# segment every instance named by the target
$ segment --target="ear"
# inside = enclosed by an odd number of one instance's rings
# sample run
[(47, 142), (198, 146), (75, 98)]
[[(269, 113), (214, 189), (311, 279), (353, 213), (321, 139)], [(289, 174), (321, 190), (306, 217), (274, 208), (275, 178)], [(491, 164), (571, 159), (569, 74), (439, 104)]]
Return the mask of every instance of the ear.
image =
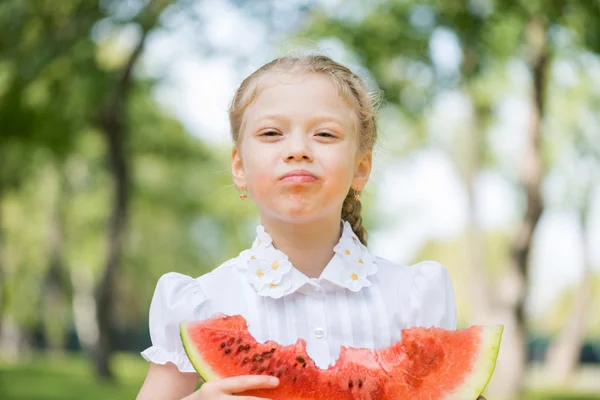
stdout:
[(242, 155), (236, 144), (232, 151), (232, 159), (231, 163), (232, 169), (232, 177), (235, 184), (238, 188), (247, 187), (246, 182), (245, 173), (243, 165)]
[(357, 160), (355, 166), (355, 170), (353, 178), (351, 187), (358, 191), (362, 190), (367, 184), (372, 168), (372, 151), (370, 150), (364, 152)]

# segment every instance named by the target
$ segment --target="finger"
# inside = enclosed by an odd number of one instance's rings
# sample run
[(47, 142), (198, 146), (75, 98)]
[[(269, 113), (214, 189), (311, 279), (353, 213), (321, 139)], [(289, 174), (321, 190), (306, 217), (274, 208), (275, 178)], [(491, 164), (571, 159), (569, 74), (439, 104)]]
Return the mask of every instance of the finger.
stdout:
[(243, 376), (238, 376), (224, 379), (217, 382), (215, 386), (224, 393), (228, 393), (230, 394), (243, 392), (248, 390), (274, 388), (279, 384), (279, 380), (276, 378), (271, 376), (251, 375), (247, 375)]

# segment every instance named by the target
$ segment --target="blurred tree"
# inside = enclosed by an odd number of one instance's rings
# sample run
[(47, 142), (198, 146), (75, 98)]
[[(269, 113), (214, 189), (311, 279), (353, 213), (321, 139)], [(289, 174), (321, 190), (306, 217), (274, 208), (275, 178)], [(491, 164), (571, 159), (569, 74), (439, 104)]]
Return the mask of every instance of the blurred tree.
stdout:
[[(591, 312), (594, 301), (600, 302), (594, 295), (595, 281), (592, 269), (591, 253), (592, 249), (590, 219), (595, 191), (600, 181), (600, 122), (597, 111), (600, 106), (600, 86), (596, 85), (594, 74), (600, 64), (600, 58), (583, 53), (559, 61), (569, 64), (577, 73), (577, 78), (566, 84), (556, 81), (556, 91), (553, 100), (564, 112), (555, 114), (552, 119), (549, 135), (557, 144), (562, 143), (562, 150), (557, 154), (553, 172), (563, 181), (561, 193), (556, 201), (558, 207), (576, 210), (580, 224), (583, 262), (579, 285), (575, 289), (567, 307), (559, 309), (561, 323), (560, 332), (550, 346), (546, 363), (550, 380), (562, 385), (575, 373), (583, 340), (592, 328), (593, 320)], [(564, 138), (565, 132), (569, 134), (570, 138)]]
[[(15, 70), (21, 72), (14, 75), (3, 97), (7, 105), (1, 119), (5, 131), (3, 142), (14, 142), (28, 150), (37, 146), (53, 150), (63, 159), (69, 152), (77, 129), (95, 123), (105, 137), (107, 153), (115, 187), (112, 211), (108, 228), (108, 243), (104, 273), (95, 290), (96, 315), (98, 331), (92, 351), (99, 376), (111, 377), (108, 361), (110, 352), (109, 333), (112, 320), (112, 290), (121, 251), (122, 235), (127, 220), (128, 182), (127, 156), (124, 147), (126, 133), (123, 114), (127, 103), (126, 97), (132, 82), (132, 71), (142, 51), (147, 33), (155, 27), (157, 19), (169, 2), (157, 0), (145, 4), (124, 21), (119, 21), (118, 13), (125, 10), (120, 2), (70, 1), (57, 6), (49, 2), (7, 2), (1, 15), (7, 19), (7, 30), (1, 37), (17, 39), (18, 46), (3, 43), (4, 55), (7, 61), (15, 64)], [(112, 15), (120, 23), (134, 24), (142, 30), (139, 40), (123, 67), (119, 69), (104, 69), (96, 61), (96, 46), (90, 36), (90, 31), (97, 21)], [(61, 264), (53, 262), (48, 277), (56, 275)], [(54, 91), (67, 94), (67, 101), (54, 97)], [(75, 114), (69, 105), (82, 100), (82, 94), (85, 102), (76, 104)], [(11, 172), (9, 178), (15, 179), (18, 175)], [(32, 107), (24, 107), (28, 100)], [(48, 279), (50, 286), (55, 279)], [(56, 245), (52, 251), (60, 249)], [(74, 91), (68, 94), (68, 88)]]
[(590, 241), (588, 235), (589, 230), (588, 218), (591, 208), (592, 190), (586, 190), (586, 200), (579, 212), (579, 216), (582, 235), (582, 247), (584, 268), (580, 283), (576, 289), (568, 315), (564, 320), (560, 333), (552, 343), (549, 349), (546, 360), (549, 377), (557, 384), (565, 384), (571, 378), (577, 367), (581, 348), (588, 326), (591, 305), (593, 298), (593, 286), (594, 282), (590, 256)]
[[(15, 326), (14, 320), (6, 312), (11, 302), (9, 285), (14, 281), (11, 276), (17, 274), (18, 268), (7, 268), (6, 240), (6, 225), (7, 217), (5, 200), (10, 192), (21, 187), (28, 178), (40, 174), (37, 170), (40, 161), (45, 162), (59, 161), (68, 153), (76, 131), (80, 128), (85, 117), (85, 105), (88, 100), (77, 91), (78, 83), (70, 74), (75, 68), (84, 68), (89, 59), (84, 44), (90, 39), (81, 35), (83, 29), (100, 17), (100, 12), (92, 2), (63, 2), (58, 6), (50, 2), (20, 1), (5, 1), (0, 6), (0, 212), (0, 232), (4, 232), (0, 241), (0, 342), (11, 345), (2, 339), (7, 331), (3, 326), (9, 317), (11, 326)], [(74, 48), (80, 48), (75, 57), (71, 56)], [(78, 15), (77, 19), (70, 19), (73, 14)]]
[[(167, 0), (154, 0), (147, 3), (128, 23), (137, 25), (141, 31), (140, 37), (122, 68), (109, 75), (110, 87), (102, 101), (97, 123), (105, 139), (114, 188), (111, 213), (108, 228), (108, 242), (106, 262), (101, 279), (95, 289), (96, 313), (98, 320), (98, 341), (94, 349), (95, 363), (98, 374), (103, 377), (111, 377), (111, 372), (109, 366), (109, 358), (112, 347), (110, 343), (110, 331), (113, 321), (113, 290), (116, 281), (117, 271), (122, 253), (124, 233), (128, 217), (129, 193), (129, 185), (130, 175), (125, 145), (127, 138), (128, 131), (126, 127), (126, 111), (128, 103), (128, 95), (133, 84), (133, 70), (141, 55), (149, 32), (155, 28), (162, 12), (171, 2)], [(115, 2), (114, 6), (119, 8), (119, 4)]]

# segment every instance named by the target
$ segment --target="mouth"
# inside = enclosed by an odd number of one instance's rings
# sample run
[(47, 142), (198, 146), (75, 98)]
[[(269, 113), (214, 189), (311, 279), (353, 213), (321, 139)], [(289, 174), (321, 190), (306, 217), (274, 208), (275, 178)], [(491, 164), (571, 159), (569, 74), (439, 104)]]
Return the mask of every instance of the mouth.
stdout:
[(287, 173), (279, 179), (285, 182), (296, 183), (308, 183), (313, 182), (318, 180), (317, 176), (305, 170), (295, 170)]

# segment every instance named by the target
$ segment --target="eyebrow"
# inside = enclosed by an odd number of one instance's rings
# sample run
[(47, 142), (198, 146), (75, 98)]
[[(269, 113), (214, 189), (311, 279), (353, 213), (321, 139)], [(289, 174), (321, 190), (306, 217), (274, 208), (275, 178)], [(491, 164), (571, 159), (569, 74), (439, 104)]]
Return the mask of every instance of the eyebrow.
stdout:
[[(309, 122), (313, 124), (324, 122), (331, 122), (335, 123), (341, 127), (345, 127), (344, 121), (336, 116), (326, 114), (322, 114), (309, 118)], [(257, 118), (257, 122), (261, 122), (267, 120), (271, 120), (283, 122), (289, 121), (287, 116), (280, 114), (268, 114)]]

